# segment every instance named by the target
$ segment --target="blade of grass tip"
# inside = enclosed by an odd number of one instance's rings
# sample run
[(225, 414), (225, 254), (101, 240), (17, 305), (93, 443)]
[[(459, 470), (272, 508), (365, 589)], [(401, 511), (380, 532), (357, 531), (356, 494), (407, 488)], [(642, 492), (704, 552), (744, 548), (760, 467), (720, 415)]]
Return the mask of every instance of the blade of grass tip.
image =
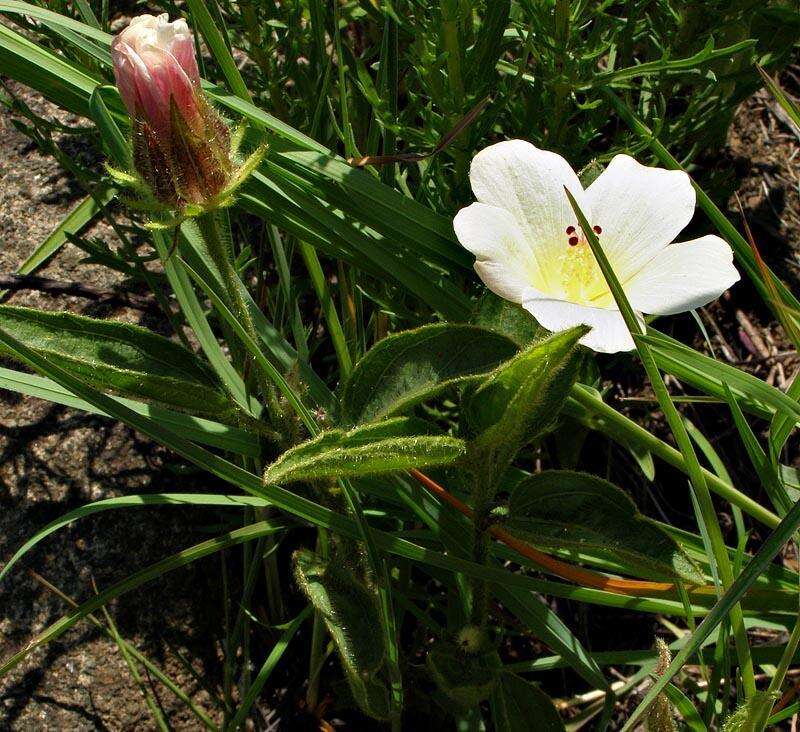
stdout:
[(284, 524), (268, 521), (263, 521), (222, 535), (185, 549), (140, 570), (92, 597), (48, 627), (17, 652), (0, 665), (0, 678), (21, 663), (34, 649), (56, 639), (88, 615), (117, 597), (133, 590), (159, 577), (168, 572), (187, 565), (201, 558), (246, 541), (251, 541), (285, 528)]
[(800, 712), (800, 702), (796, 702), (788, 706), (773, 714), (767, 721), (769, 725), (776, 725), (780, 722), (789, 719)]
[(267, 224), (267, 233), (279, 278), (279, 283), (286, 305), (287, 313), (286, 317), (290, 324), (292, 334), (301, 360), (308, 360), (300, 354), (307, 354), (306, 342), (303, 323), (297, 302), (298, 297), (293, 288), (290, 268), (282, 236), (278, 229), (272, 224)]
[(692, 654), (696, 652), (711, 633), (725, 618), (752, 585), (766, 569), (787, 541), (792, 538), (800, 526), (800, 502), (794, 504), (788, 514), (784, 517), (779, 525), (769, 536), (723, 596), (714, 606), (685, 644), (675, 656), (672, 662), (663, 675), (656, 680), (642, 701), (626, 722), (622, 732), (631, 732), (640, 721), (650, 705)]
[[(773, 301), (769, 288), (764, 280), (748, 243), (702, 189), (693, 182), (699, 205), (719, 231), (728, 241), (734, 251), (738, 262), (743, 267), (765, 301), (769, 304)], [(645, 141), (656, 156), (668, 169), (684, 170), (680, 164), (658, 140), (647, 126), (637, 118), (626, 104), (609, 87), (600, 87), (602, 91), (619, 115), (643, 141)], [(772, 271), (768, 269), (770, 280), (780, 295), (781, 301), (794, 311), (800, 312), (800, 303)], [(780, 318), (780, 313), (775, 311), (776, 317)]]
[[(170, 730), (161, 707), (154, 697), (141, 675), (134, 659), (128, 651), (127, 646), (119, 632), (106, 606), (100, 608), (110, 632), (112, 639), (116, 644), (123, 659), (135, 683), (139, 688), (144, 698), (146, 705), (150, 711), (156, 725), (161, 732), (166, 732)], [(96, 595), (97, 588), (93, 579), (92, 584)]]
[(191, 14), (191, 19), (195, 27), (199, 30), (209, 49), (220, 67), (230, 90), (238, 97), (247, 103), (251, 101), (249, 90), (232, 56), (222, 32), (217, 26), (204, 0), (187, 0), (187, 5)]
[(115, 88), (108, 86), (99, 86), (92, 92), (89, 102), (89, 107), (92, 119), (96, 125), (102, 141), (109, 155), (122, 170), (130, 170), (132, 165), (131, 156), (131, 146), (114, 119), (103, 98), (103, 94), (118, 94)]
[(692, 732), (707, 732), (707, 726), (695, 708), (691, 700), (676, 686), (670, 683), (665, 687), (665, 692), (670, 701), (675, 707), (680, 714), (686, 729)]
[(76, 4), (83, 20), (86, 24), (98, 29), (100, 28), (100, 24), (96, 16), (87, 0), (76, 0)]
[(320, 303), (321, 311), (326, 321), (334, 348), (342, 378), (346, 378), (352, 370), (352, 361), (336, 306), (331, 296), (316, 250), (310, 245), (300, 240), (299, 246), (300, 252)]
[[(734, 580), (731, 563), (721, 532), (710, 492), (701, 466), (679, 413), (669, 396), (657, 365), (647, 344), (638, 337), (644, 332), (601, 246), (596, 234), (570, 192), (565, 187), (565, 192), (591, 247), (592, 251), (618, 307), (632, 336), (649, 380), (686, 464), (688, 475), (695, 492), (708, 531), (712, 549), (724, 589), (729, 588)], [(754, 672), (741, 608), (737, 603), (730, 611), (735, 643), (740, 664), (746, 698), (751, 698), (756, 690)]]
[[(104, 187), (96, 191), (94, 196), (88, 196), (73, 209), (21, 265), (17, 268), (17, 274), (24, 275), (32, 274), (54, 256), (68, 240), (68, 235), (80, 233), (98, 214), (101, 210), (96, 199), (100, 199), (104, 204), (111, 201), (117, 192), (113, 189)], [(4, 297), (8, 291), (0, 291), (0, 298)]]
[(778, 291), (770, 271), (760, 252), (750, 228), (744, 208), (737, 192), (735, 196), (747, 240), (763, 279), (766, 284), (771, 296), (768, 302), (776, 313), (779, 321), (795, 347), (800, 346), (800, 327), (798, 327), (797, 319), (800, 314), (800, 308), (791, 309), (783, 301)]
[(772, 78), (758, 63), (756, 67), (767, 87), (781, 107), (795, 125), (800, 131), (800, 108), (788, 98), (777, 81)]
[[(800, 343), (800, 329), (797, 325), (796, 313), (792, 314), (777, 293), (771, 279), (768, 275), (768, 269), (756, 244), (740, 199), (736, 193), (736, 199), (747, 238), (759, 268), (770, 286), (770, 290), (773, 294), (772, 304), (774, 309), (782, 315), (779, 320), (790, 340), (797, 347)], [(770, 426), (769, 442), (770, 454), (775, 468), (777, 471), (778, 456), (789, 435), (797, 423), (788, 416), (781, 412), (776, 411)], [(794, 378), (790, 384), (786, 392), (789, 397), (795, 400), (800, 399), (800, 379)]]
[(285, 627), (284, 632), (267, 657), (226, 729), (232, 732), (242, 727), (247, 716), (265, 684), (287, 649), (292, 639), (302, 624), (311, 614), (312, 606), (307, 606), (289, 623)]
[[(168, 676), (142, 653), (122, 638), (118, 636), (122, 648), (131, 656), (142, 664), (146, 669), (184, 704), (197, 718), (200, 723), (209, 730), (216, 731), (218, 727), (205, 712), (197, 706), (185, 692)], [(79, 608), (79, 603), (33, 570), (28, 570), (29, 575), (36, 581), (61, 599), (72, 608)], [(90, 613), (86, 617), (91, 623), (109, 638), (116, 641), (109, 628), (100, 621), (95, 615)]]

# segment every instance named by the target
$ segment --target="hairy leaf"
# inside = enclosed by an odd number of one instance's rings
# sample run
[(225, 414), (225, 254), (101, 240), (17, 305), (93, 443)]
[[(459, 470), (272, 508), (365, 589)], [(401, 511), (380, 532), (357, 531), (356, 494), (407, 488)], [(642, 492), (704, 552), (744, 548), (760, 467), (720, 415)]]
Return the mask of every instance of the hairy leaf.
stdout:
[(424, 434), (428, 424), (413, 418), (394, 418), (375, 424), (367, 425), (347, 432), (339, 429), (330, 430), (286, 452), (264, 472), (264, 481), (267, 485), (305, 480), (349, 478), (453, 463), (465, 453), (465, 444), (462, 440), (448, 436)]
[(598, 550), (609, 553), (620, 561), (647, 575), (671, 579), (684, 578), (694, 583), (702, 583), (703, 579), (687, 554), (682, 551), (677, 542), (647, 518), (639, 514), (634, 503), (624, 492), (610, 482), (589, 474), (563, 470), (551, 470), (530, 476), (518, 484), (512, 495), (510, 506), (509, 530), (537, 546), (549, 549)]
[(377, 600), (373, 592), (348, 567), (332, 561), (323, 561), (308, 550), (299, 550), (294, 555), (295, 576), (301, 589), (321, 616), (337, 648), (345, 674), (355, 699), (364, 712), (378, 719), (387, 719), (389, 691), (379, 674), (386, 654), (385, 640), (380, 632), (381, 625)]
[(492, 702), (493, 718), (497, 732), (516, 732), (523, 729), (531, 729), (534, 724), (536, 729), (542, 732), (563, 732), (564, 724), (551, 700), (537, 685), (530, 683), (514, 673), (504, 672), (494, 693)]
[(492, 649), (482, 650), (477, 653), (467, 653), (454, 643), (447, 641), (440, 641), (433, 646), (427, 657), (427, 667), (438, 688), (458, 707), (469, 708), (488, 698), (497, 682), (500, 665), (496, 651)]
[(140, 327), (125, 323), (100, 320), (63, 312), (48, 312), (27, 308), (0, 305), (0, 327), (8, 333), (55, 364), (67, 370), (85, 382), (99, 389), (168, 405), (198, 414), (220, 414), (230, 408), (230, 401), (221, 389), (209, 368), (192, 353), (180, 345)]
[(524, 310), (521, 306), (499, 297), (487, 289), (477, 304), (472, 319), (473, 324), (507, 337), (522, 348), (527, 346), (535, 340), (539, 340), (550, 333), (540, 325), (531, 314)]
[(576, 378), (582, 355), (578, 350), (577, 341), (588, 331), (583, 325), (554, 335), (531, 346), (500, 367), (477, 388), (466, 401), (465, 412), (470, 427), (477, 436), (473, 444), (477, 451), (493, 450), (498, 468), (511, 460), (519, 448), (539, 435), (552, 423), (558, 414), (569, 391)]
[(403, 411), (449, 387), (488, 373), (500, 363), (514, 355), (517, 349), (509, 339), (484, 329), (468, 325), (434, 324), (387, 337), (370, 350), (355, 368), (343, 391), (342, 400), (343, 419), (350, 424), (375, 421)]

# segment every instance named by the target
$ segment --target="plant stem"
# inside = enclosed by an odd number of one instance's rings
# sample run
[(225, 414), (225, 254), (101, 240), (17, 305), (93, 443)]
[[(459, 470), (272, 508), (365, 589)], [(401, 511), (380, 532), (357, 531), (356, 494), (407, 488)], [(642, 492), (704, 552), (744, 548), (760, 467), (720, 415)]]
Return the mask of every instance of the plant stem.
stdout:
[[(229, 237), (222, 235), (217, 215), (212, 212), (198, 217), (198, 226), (212, 261), (220, 273), (227, 297), (233, 308), (233, 312), (247, 334), (256, 344), (260, 341), (251, 315), (241, 290), (243, 285), (235, 269), (233, 251)], [(274, 423), (282, 414), (272, 385), (263, 376), (259, 380), (269, 415)], [(248, 356), (247, 364), (255, 366), (257, 373), (261, 372), (252, 356)]]
[[(473, 561), (477, 564), (486, 565), (489, 559), (491, 527), (488, 514), (491, 502), (495, 496), (494, 462), (491, 455), (478, 455), (473, 462), (474, 467), (473, 486), (471, 498), (472, 510), (470, 517), (473, 524)], [(470, 580), (471, 595), (470, 623), (481, 628), (485, 627), (488, 615), (488, 586), (485, 580), (474, 578)]]
[[(325, 641), (327, 634), (323, 619), (319, 611), (315, 611), (312, 630), (311, 650), (309, 660), (309, 684), (306, 695), (306, 704), (309, 711), (313, 713), (317, 706), (319, 699), (319, 689), (320, 675), (319, 671), (320, 659), (325, 655)], [(329, 555), (329, 539), (327, 530), (319, 527), (317, 533), (317, 541), (316, 552), (322, 559), (327, 559)]]

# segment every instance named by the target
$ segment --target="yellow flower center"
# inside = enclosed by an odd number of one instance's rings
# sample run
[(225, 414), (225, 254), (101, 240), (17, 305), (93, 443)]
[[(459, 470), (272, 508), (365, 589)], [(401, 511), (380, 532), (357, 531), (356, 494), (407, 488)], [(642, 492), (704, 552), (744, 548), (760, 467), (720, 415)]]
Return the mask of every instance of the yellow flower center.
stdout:
[[(572, 226), (566, 229), (565, 244), (564, 249), (559, 258), (560, 270), (560, 283), (565, 299), (571, 302), (591, 305), (593, 299), (607, 292), (607, 286), (601, 271), (583, 231)], [(594, 226), (593, 230), (598, 236), (603, 232), (600, 226)]]

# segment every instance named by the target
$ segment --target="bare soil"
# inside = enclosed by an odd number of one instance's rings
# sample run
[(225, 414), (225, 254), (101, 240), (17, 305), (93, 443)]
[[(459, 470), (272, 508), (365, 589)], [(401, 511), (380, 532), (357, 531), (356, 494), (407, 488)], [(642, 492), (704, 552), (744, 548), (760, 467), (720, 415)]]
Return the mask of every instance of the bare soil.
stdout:
[[(29, 537), (50, 521), (83, 504), (102, 498), (140, 493), (210, 490), (209, 477), (186, 474), (175, 458), (139, 434), (114, 422), (0, 389), (0, 559), (5, 560)], [(0, 657), (7, 658), (68, 611), (68, 606), (28, 571), (33, 570), (71, 597), (83, 601), (93, 594), (93, 583), (104, 589), (144, 566), (208, 537), (197, 529), (218, 517), (180, 508), (145, 508), (107, 512), (80, 520), (43, 541), (0, 585)], [(56, 642), (35, 651), (26, 662), (0, 682), (0, 730), (121, 730), (153, 728), (152, 718), (115, 642), (84, 621)], [(178, 659), (174, 649), (182, 653), (212, 688), (219, 680), (218, 635), (220, 613), (219, 560), (213, 558), (174, 572), (113, 604), (110, 611), (121, 635), (172, 677), (213, 719), (219, 716), (208, 695)], [(0, 123), (0, 271), (11, 274), (55, 226), (86, 194), (13, 126), (10, 115), (2, 113)], [(88, 304), (84, 299), (23, 291), (12, 296), (10, 303), (119, 319), (160, 329), (164, 324), (143, 321), (141, 311)], [(80, 264), (85, 254), (69, 243), (39, 274), (58, 280), (81, 280), (101, 289), (112, 289), (121, 282), (116, 273), (99, 266)], [(195, 729), (195, 718), (161, 686), (152, 685), (168, 719), (175, 729)], [(38, 113), (72, 125), (79, 122), (25, 94), (25, 99)], [(70, 153), (91, 156), (91, 150), (75, 149), (76, 138), (63, 137), (57, 141)], [(108, 227), (97, 225), (93, 236), (112, 237)]]

